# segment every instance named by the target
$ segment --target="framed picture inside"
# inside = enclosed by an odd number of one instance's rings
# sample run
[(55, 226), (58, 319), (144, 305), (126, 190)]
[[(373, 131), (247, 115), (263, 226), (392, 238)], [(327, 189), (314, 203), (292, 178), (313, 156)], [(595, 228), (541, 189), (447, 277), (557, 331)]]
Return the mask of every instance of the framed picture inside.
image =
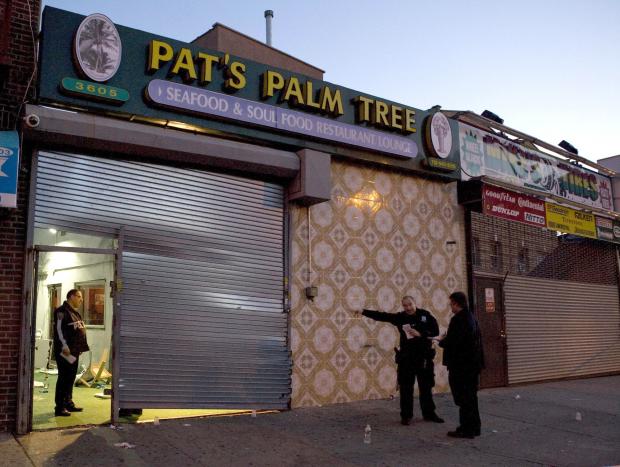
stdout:
[(106, 281), (104, 279), (94, 281), (75, 283), (75, 288), (82, 292), (83, 300), (81, 309), (79, 310), (84, 322), (87, 327), (105, 328), (105, 291)]

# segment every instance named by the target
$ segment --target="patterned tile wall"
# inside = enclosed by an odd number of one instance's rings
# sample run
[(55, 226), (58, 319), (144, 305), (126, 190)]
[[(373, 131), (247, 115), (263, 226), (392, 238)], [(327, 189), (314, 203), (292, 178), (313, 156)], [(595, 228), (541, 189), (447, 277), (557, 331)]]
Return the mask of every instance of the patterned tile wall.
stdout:
[[(388, 397), (396, 392), (396, 369), (393, 359), (393, 348), (398, 342), (397, 330), (391, 325), (354, 317), (349, 310), (362, 307), (393, 312), (400, 311), (400, 300), (403, 295), (413, 295), (418, 306), (434, 313), (443, 331), (447, 328), (450, 317), (448, 297), (453, 291), (466, 289), (465, 250), (463, 212), (456, 199), (456, 185), (427, 180), (407, 174), (341, 161), (332, 161), (332, 201), (306, 207), (292, 206), (292, 226), (291, 343), (293, 359), (292, 406), (309, 406)], [(448, 391), (447, 376), (438, 352), (436, 359), (436, 392)], [(305, 297), (305, 287), (311, 284), (318, 287), (318, 295), (312, 302)]]

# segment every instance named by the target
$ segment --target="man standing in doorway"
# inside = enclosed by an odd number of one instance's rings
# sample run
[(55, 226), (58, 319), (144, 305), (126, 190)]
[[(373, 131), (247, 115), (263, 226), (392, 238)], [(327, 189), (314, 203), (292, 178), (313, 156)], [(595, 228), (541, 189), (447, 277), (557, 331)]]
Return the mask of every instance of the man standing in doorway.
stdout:
[(479, 385), (479, 374), (484, 365), (482, 342), (478, 322), (468, 308), (466, 295), (462, 292), (456, 292), (450, 295), (450, 306), (453, 314), (445, 337), (439, 340), (439, 345), (444, 349), (443, 358), (443, 364), (448, 368), (449, 376), (449, 383), (455, 404), (459, 407), (459, 418), (460, 424), (455, 431), (447, 432), (448, 436), (458, 438), (473, 438), (480, 435), (481, 423), (479, 414), (477, 393)]
[(72, 399), (72, 394), (78, 367), (78, 358), (81, 353), (89, 350), (87, 342), (85, 325), (79, 312), (83, 299), (81, 291), (73, 289), (67, 293), (66, 300), (54, 313), (54, 351), (58, 369), (58, 377), (55, 394), (55, 416), (70, 416), (70, 412), (82, 412), (82, 408), (76, 407)]
[(360, 314), (377, 321), (387, 322), (397, 327), (400, 337), (400, 349), (397, 353), (397, 375), (400, 392), (401, 424), (409, 425), (413, 417), (413, 393), (416, 376), (418, 381), (419, 395), (419, 400), (424, 420), (439, 423), (445, 422), (435, 412), (435, 406), (432, 395), (432, 389), (434, 385), (434, 364), (433, 360), (435, 353), (430, 338), (438, 335), (439, 331), (437, 322), (430, 312), (416, 307), (412, 296), (405, 296), (402, 300), (403, 311), (396, 313), (388, 313), (365, 309), (361, 311), (357, 310), (355, 314)]

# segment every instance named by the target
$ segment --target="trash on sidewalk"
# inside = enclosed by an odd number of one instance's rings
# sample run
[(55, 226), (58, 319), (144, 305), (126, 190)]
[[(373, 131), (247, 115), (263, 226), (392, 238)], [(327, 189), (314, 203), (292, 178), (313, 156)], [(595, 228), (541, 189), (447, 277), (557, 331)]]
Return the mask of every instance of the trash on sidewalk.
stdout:
[(119, 430), (117, 431), (123, 430), (123, 427), (122, 426), (118, 426), (111, 424), (110, 427), (110, 429), (115, 430)]
[(257, 414), (256, 410), (252, 410), (251, 415), (252, 418), (256, 418)]
[(158, 416), (155, 416), (153, 421), (154, 425), (160, 425), (160, 420)]
[(577, 411), (575, 416), (575, 420), (578, 421), (582, 421), (582, 416), (581, 412)]
[(183, 426), (185, 427), (189, 427), (192, 425), (188, 423), (184, 423)]
[(371, 444), (371, 428), (369, 424), (367, 424), (364, 431), (364, 444)]
[(132, 449), (136, 446), (127, 442), (123, 442), (121, 443), (115, 443), (114, 446), (123, 448)]
[(522, 397), (518, 394), (514, 396), (515, 400), (518, 400)]

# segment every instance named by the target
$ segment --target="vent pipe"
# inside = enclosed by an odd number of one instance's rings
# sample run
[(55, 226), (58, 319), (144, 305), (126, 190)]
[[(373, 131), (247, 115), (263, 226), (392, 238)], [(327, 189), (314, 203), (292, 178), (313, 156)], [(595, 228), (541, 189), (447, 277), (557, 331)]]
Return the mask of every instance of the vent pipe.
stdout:
[(271, 24), (274, 14), (273, 10), (267, 10), (263, 13), (266, 19), (266, 43), (268, 46), (272, 46), (272, 28)]

